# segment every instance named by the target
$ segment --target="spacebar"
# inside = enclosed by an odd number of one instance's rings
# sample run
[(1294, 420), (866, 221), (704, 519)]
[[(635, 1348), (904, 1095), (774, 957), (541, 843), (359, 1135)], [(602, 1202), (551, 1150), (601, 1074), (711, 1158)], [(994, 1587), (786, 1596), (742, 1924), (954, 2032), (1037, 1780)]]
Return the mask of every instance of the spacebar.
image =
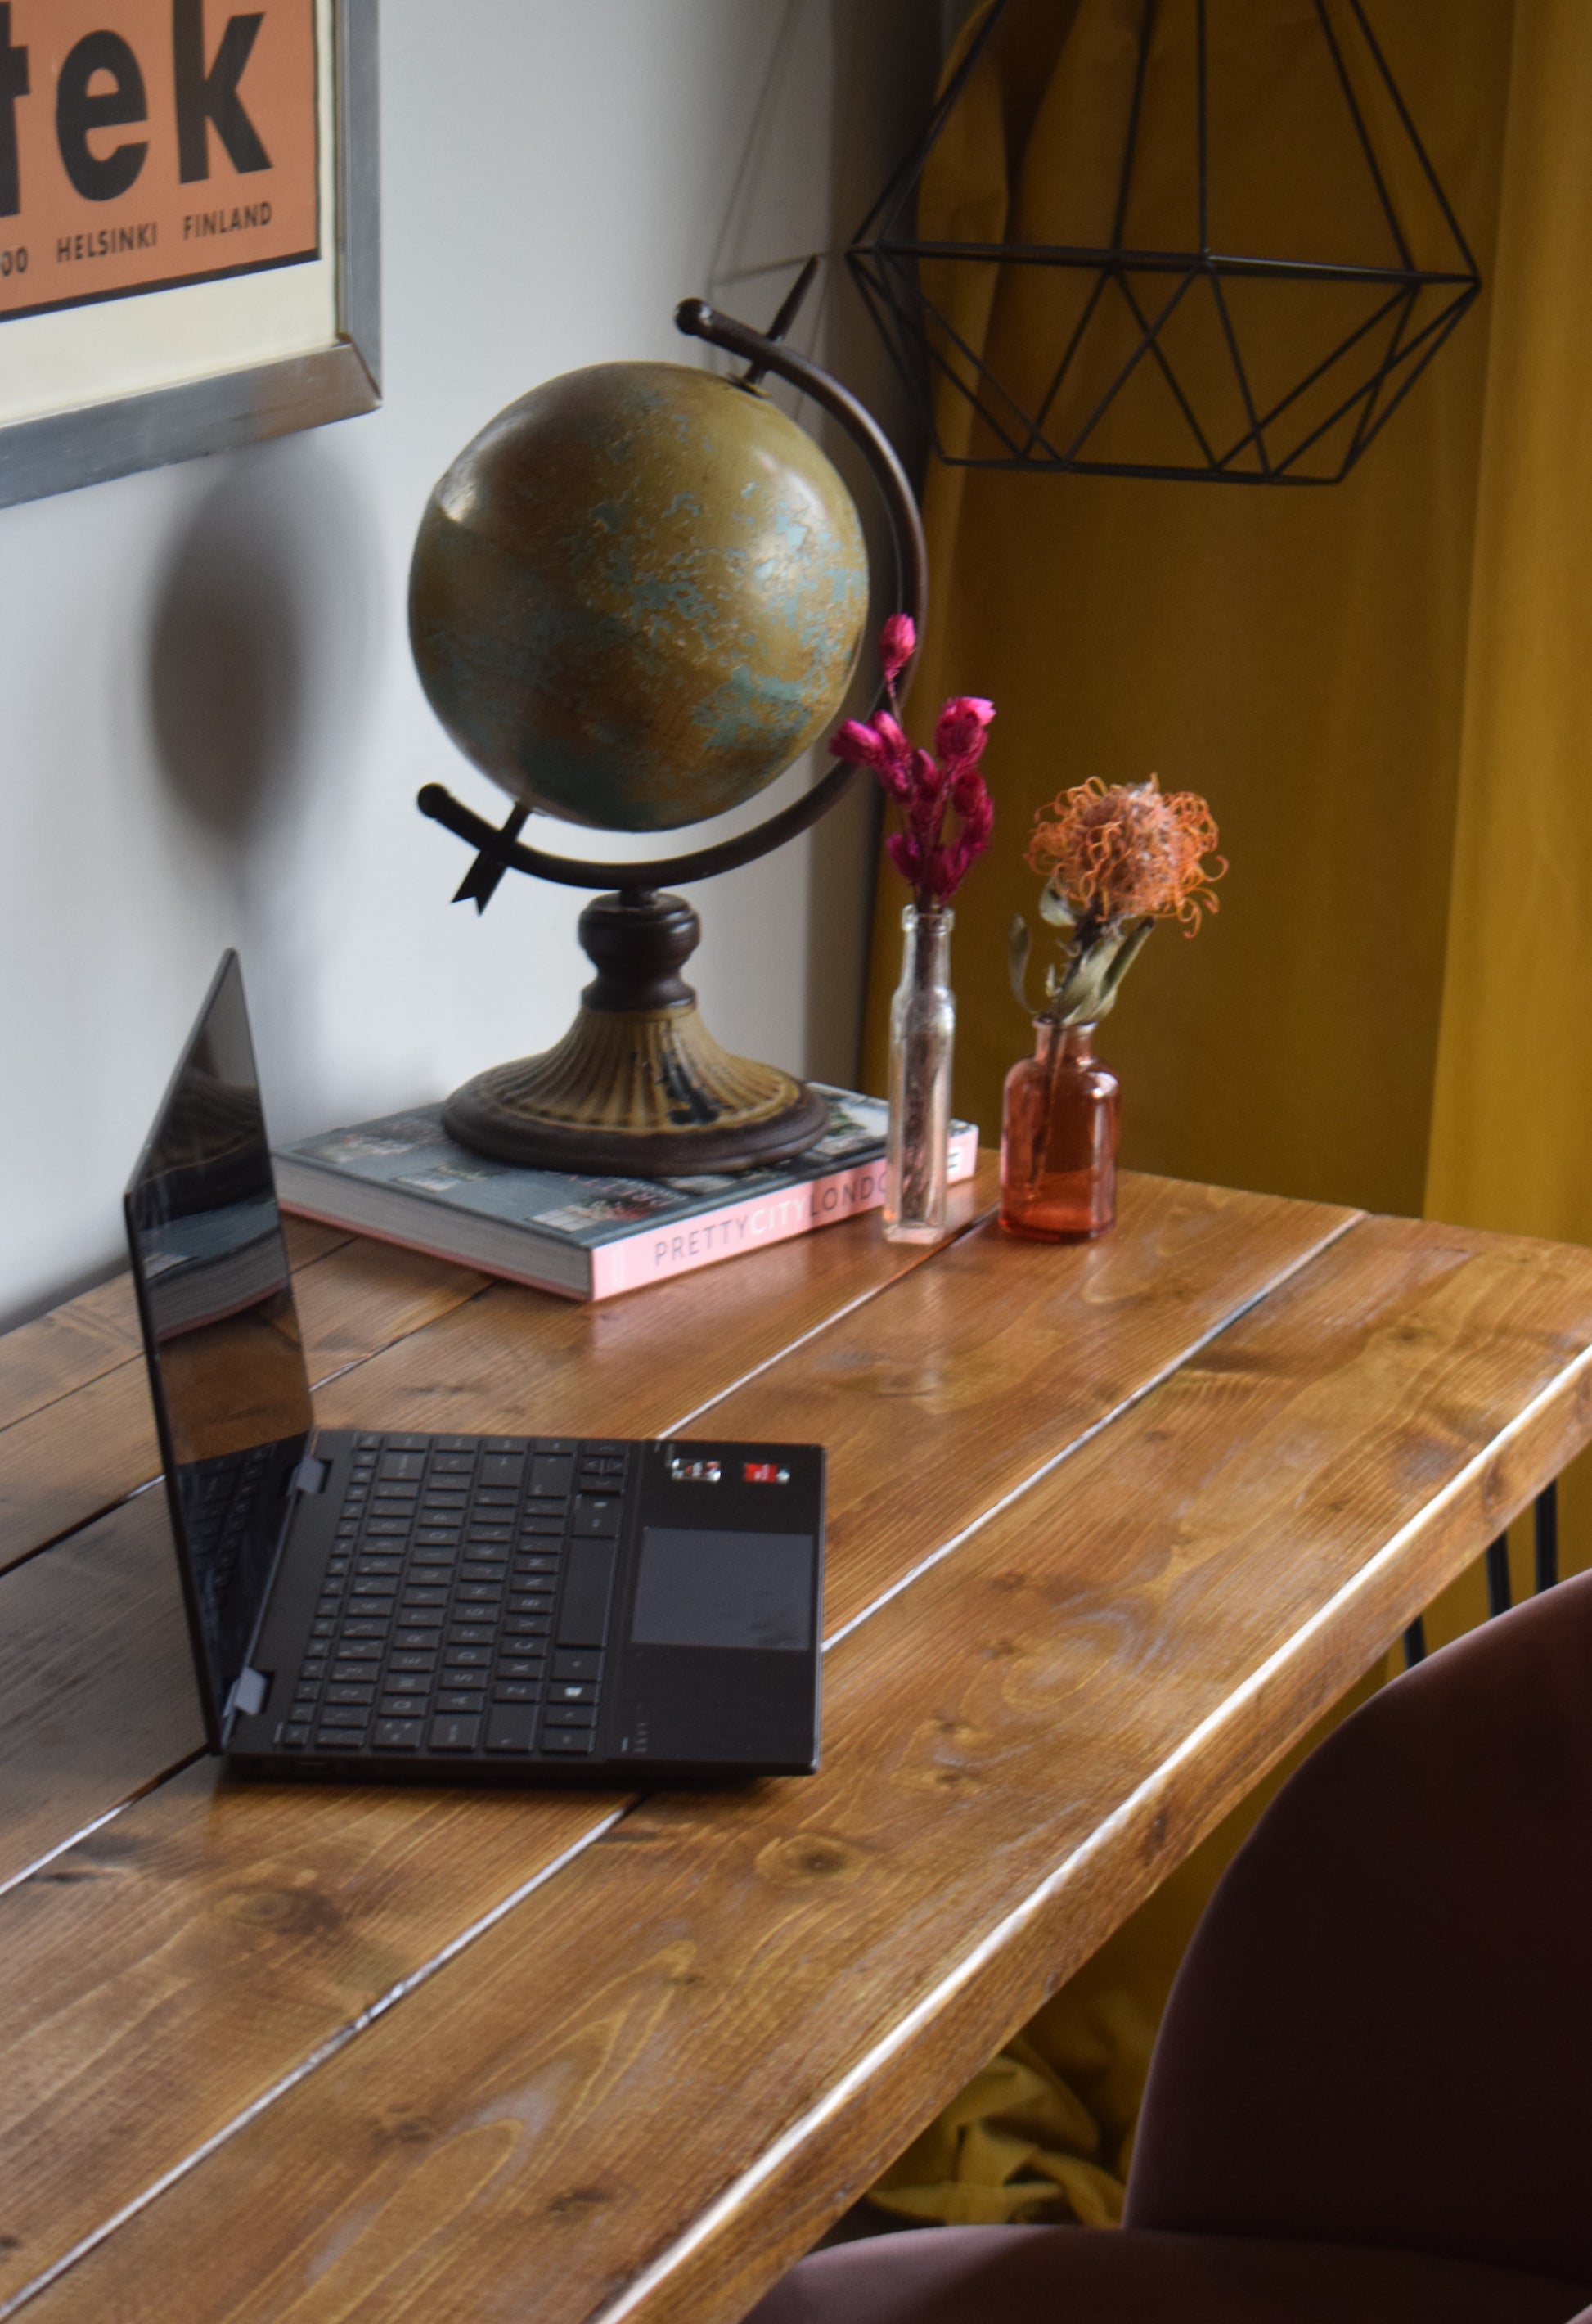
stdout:
[(559, 1615), (557, 1640), (559, 1646), (603, 1647), (605, 1642), (615, 1559), (613, 1544), (590, 1539), (570, 1545), (566, 1577)]

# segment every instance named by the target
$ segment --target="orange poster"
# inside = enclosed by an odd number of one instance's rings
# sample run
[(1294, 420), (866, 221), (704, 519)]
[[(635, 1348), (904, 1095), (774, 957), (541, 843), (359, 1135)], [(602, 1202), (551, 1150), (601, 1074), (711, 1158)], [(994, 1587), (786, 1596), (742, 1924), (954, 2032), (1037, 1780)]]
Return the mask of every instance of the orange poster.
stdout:
[(315, 0), (261, 0), (243, 10), (224, 0), (0, 0), (0, 319), (315, 259), (319, 255)]

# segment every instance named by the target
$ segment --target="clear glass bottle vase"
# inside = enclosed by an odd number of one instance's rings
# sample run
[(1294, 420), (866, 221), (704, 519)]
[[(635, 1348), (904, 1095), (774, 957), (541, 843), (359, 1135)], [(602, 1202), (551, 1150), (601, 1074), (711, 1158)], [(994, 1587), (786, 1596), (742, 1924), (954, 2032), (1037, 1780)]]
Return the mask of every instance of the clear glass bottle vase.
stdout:
[(956, 1006), (948, 982), (949, 941), (954, 916), (948, 908), (921, 910), (910, 904), (903, 909), (903, 972), (890, 1007), (889, 1100), (884, 1226), (888, 1240), (927, 1243), (946, 1232), (951, 1085)]

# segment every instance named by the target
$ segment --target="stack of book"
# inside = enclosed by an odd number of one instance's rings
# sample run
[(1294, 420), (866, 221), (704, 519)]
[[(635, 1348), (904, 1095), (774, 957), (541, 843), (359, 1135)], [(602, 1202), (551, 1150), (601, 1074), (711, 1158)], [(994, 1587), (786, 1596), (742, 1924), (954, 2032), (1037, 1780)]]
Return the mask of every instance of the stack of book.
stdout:
[[(855, 1093), (814, 1084), (830, 1102), (831, 1128), (794, 1160), (769, 1167), (660, 1180), (577, 1176), (502, 1164), (459, 1146), (441, 1128), (441, 1104), (421, 1107), (301, 1141), (274, 1157), (279, 1197), (288, 1210), (575, 1298), (598, 1300), (785, 1240), (879, 1206), (884, 1199), (885, 1105)], [(953, 1182), (971, 1176), (977, 1164), (978, 1129), (952, 1122), (949, 1172)]]

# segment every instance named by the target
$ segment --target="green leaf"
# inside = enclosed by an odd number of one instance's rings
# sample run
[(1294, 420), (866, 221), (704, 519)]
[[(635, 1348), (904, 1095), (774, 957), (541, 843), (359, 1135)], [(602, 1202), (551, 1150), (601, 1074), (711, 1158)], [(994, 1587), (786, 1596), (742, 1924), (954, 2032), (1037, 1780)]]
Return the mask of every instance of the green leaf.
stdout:
[(1108, 973), (1104, 1002), (1107, 1010), (1114, 1006), (1121, 983), (1153, 930), (1155, 922), (1146, 918), (1138, 923), (1118, 949)]
[(1050, 926), (1070, 927), (1076, 926), (1076, 915), (1065, 899), (1048, 883), (1041, 891), (1038, 908), (1042, 917)]
[(1026, 1014), (1032, 1014), (1026, 996), (1026, 976), (1031, 947), (1031, 935), (1022, 915), (1014, 915), (1008, 931), (1008, 970), (1012, 989), (1019, 1007)]

